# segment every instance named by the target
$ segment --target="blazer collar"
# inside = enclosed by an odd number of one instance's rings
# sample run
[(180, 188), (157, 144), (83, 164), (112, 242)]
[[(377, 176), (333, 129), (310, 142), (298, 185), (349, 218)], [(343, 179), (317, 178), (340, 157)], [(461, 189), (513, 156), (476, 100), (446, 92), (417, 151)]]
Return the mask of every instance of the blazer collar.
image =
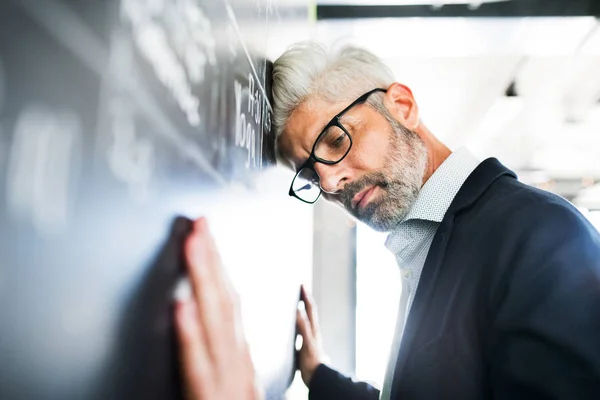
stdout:
[(469, 207), (478, 200), (494, 181), (504, 175), (510, 176), (516, 179), (517, 175), (503, 165), (495, 158), (488, 158), (481, 163), (469, 176), (457, 194), (450, 206), (445, 216), (445, 220), (455, 215), (464, 209)]

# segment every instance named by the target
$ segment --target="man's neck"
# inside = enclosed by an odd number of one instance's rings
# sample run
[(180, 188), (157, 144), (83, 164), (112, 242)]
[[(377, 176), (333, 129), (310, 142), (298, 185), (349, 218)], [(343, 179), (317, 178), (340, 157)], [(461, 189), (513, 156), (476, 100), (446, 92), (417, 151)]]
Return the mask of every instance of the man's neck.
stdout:
[(439, 141), (422, 123), (417, 131), (416, 131), (423, 141), (427, 149), (428, 155), (428, 161), (423, 180), (423, 185), (430, 178), (443, 162), (451, 155), (452, 151), (440, 141)]

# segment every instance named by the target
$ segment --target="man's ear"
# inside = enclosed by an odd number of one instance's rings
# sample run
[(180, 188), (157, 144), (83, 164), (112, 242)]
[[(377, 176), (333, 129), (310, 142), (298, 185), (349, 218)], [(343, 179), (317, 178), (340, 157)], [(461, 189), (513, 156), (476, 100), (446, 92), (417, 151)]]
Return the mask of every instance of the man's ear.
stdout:
[(392, 115), (405, 127), (413, 131), (418, 127), (420, 119), (418, 106), (410, 88), (400, 83), (393, 83), (388, 88), (385, 97), (384, 103)]

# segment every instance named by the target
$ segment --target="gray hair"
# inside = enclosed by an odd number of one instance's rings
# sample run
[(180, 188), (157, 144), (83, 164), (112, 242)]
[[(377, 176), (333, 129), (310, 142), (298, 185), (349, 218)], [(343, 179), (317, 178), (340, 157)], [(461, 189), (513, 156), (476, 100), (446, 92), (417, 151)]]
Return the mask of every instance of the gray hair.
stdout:
[[(375, 88), (387, 88), (395, 81), (390, 69), (376, 56), (370, 52), (361, 48), (350, 46), (345, 47), (337, 51), (328, 51), (324, 46), (314, 42), (303, 42), (292, 46), (274, 62), (272, 91), (274, 102), (273, 120), (276, 138), (278, 139), (290, 116), (296, 108), (311, 98), (318, 98), (332, 103), (346, 101), (351, 102), (364, 93)], [(371, 96), (367, 102), (373, 106), (379, 111), (383, 110), (382, 96)]]

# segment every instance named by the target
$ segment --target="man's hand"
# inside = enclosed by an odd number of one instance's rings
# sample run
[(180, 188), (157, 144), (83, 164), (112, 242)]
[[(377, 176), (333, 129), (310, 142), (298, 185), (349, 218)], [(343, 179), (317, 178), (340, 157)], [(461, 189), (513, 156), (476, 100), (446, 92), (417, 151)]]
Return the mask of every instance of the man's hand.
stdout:
[(305, 310), (298, 310), (297, 315), (297, 324), (299, 332), (303, 339), (301, 348), (299, 352), (299, 365), (302, 378), (306, 386), (309, 387), (313, 374), (317, 367), (323, 362), (324, 358), (322, 347), (322, 342), (318, 320), (316, 306), (313, 299), (307, 291), (302, 285), (301, 294), (301, 298), (305, 306)]
[(186, 397), (191, 400), (238, 400), (259, 400), (255, 383), (255, 373), (247, 344), (242, 330), (237, 297), (231, 287), (222, 267), (220, 259), (204, 218), (200, 218), (195, 222), (192, 233), (186, 239), (184, 251), (193, 294), (190, 299), (179, 301), (176, 305), (176, 321), (180, 347), (180, 357), (186, 388)]

